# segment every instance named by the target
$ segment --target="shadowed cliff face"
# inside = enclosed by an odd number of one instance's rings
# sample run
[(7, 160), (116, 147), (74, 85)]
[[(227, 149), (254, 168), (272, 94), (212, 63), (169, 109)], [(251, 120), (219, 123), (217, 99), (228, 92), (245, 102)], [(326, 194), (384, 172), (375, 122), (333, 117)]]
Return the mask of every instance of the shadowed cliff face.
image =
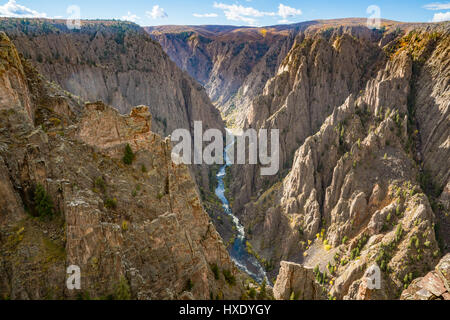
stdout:
[[(4, 33), (0, 33), (0, 192), (0, 297), (7, 299), (70, 299), (74, 298), (153, 299), (208, 299), (212, 297), (238, 299), (243, 293), (242, 282), (245, 278), (234, 266), (220, 237), (202, 207), (193, 181), (186, 166), (176, 166), (170, 161), (171, 142), (150, 131), (152, 120), (148, 107), (136, 107), (126, 117), (101, 102), (91, 103), (84, 106), (57, 86), (44, 80), (31, 65), (20, 57), (13, 44)], [(66, 287), (66, 269), (70, 264), (81, 267), (81, 290), (69, 291)], [(131, 146), (134, 154), (132, 163), (127, 165), (122, 160), (126, 144)], [(218, 266), (217, 276), (211, 269), (212, 264)], [(221, 272), (229, 272), (227, 284)], [(231, 285), (230, 277), (236, 277), (236, 283)]]
[(205, 127), (223, 129), (223, 124), (219, 114), (210, 102), (203, 88), (176, 66), (163, 51), (159, 45), (151, 39), (143, 29), (133, 23), (100, 21), (83, 22), (80, 30), (68, 30), (64, 22), (49, 20), (30, 20), (0, 19), (0, 29), (6, 32), (22, 54), (31, 61), (38, 71), (48, 79), (57, 83), (64, 89), (87, 101), (101, 100), (113, 106), (123, 114), (128, 114), (133, 106), (148, 105), (154, 119), (154, 131), (166, 136), (172, 133), (174, 129), (183, 128), (190, 129), (194, 121), (203, 121)]

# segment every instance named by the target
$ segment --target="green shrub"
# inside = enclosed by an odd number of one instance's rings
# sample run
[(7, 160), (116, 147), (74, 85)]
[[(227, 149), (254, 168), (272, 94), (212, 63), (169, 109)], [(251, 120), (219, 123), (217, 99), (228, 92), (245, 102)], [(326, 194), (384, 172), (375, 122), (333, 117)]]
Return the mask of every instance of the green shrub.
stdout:
[(106, 190), (106, 184), (103, 178), (104, 177), (98, 177), (94, 182), (94, 187), (100, 189), (103, 194)]
[(397, 227), (396, 232), (396, 242), (399, 242), (401, 239), (403, 235), (403, 231), (402, 226), (400, 223)]
[(345, 245), (348, 241), (349, 240), (347, 236), (344, 236), (343, 241), (342, 239), (342, 244), (344, 244)]
[(42, 218), (47, 217), (52, 217), (54, 214), (54, 207), (52, 199), (50, 197), (44, 188), (41, 184), (38, 184), (34, 193), (34, 199), (35, 209), (38, 216)]
[(215, 279), (215, 280), (219, 280), (220, 278), (219, 268), (218, 268), (217, 264), (212, 264), (211, 267), (211, 269), (214, 275)]
[(380, 267), (382, 271), (388, 271), (388, 265), (392, 257), (389, 251), (389, 245), (382, 245), (380, 250), (377, 256), (376, 261), (377, 263)]
[(416, 238), (415, 241), (414, 246), (415, 244), (416, 249), (419, 249), (420, 247), (420, 242), (418, 238)]
[(293, 291), (290, 296), (290, 300), (293, 301), (297, 300), (298, 299), (296, 294), (295, 291)]
[(122, 276), (115, 290), (114, 297), (115, 300), (130, 300), (131, 298), (130, 288), (128, 282), (125, 277)]
[(387, 271), (387, 264), (385, 260), (382, 260), (380, 268), (382, 269), (380, 270)]
[(86, 291), (85, 291), (78, 293), (76, 299), (82, 301), (87, 301), (91, 300), (90, 293)]
[(360, 250), (357, 246), (357, 248), (354, 248), (351, 252), (350, 260), (351, 258), (351, 260), (355, 260), (356, 258), (360, 256)]
[(133, 161), (135, 158), (135, 156), (129, 144), (126, 145), (124, 154), (123, 161), (126, 165), (131, 165)]
[(432, 175), (429, 171), (425, 170), (419, 174), (418, 179), (421, 186), (422, 190), (424, 190), (427, 195), (430, 195), (436, 198), (437, 198), (442, 194), (443, 190), (443, 188), (441, 187), (433, 181)]
[(319, 266), (319, 265), (316, 265), (316, 266), (313, 271), (316, 276), (320, 271)]
[(115, 198), (111, 199), (107, 199), (105, 202), (105, 207), (109, 209), (116, 209), (117, 207), (117, 199)]
[(253, 299), (255, 299), (257, 294), (256, 289), (252, 287), (249, 291), (249, 297)]
[(258, 299), (263, 300), (267, 298), (267, 282), (265, 279), (261, 285), (259, 295)]
[(336, 266), (333, 266), (330, 261), (327, 266), (327, 270), (329, 271), (330, 275), (333, 275), (336, 271)]
[(337, 263), (339, 263), (340, 259), (340, 257), (339, 253), (336, 253), (334, 256), (334, 261)]
[(413, 280), (413, 273), (408, 273), (410, 274), (406, 274), (403, 280), (404, 286), (404, 287), (406, 290), (409, 285)]
[(187, 283), (186, 284), (186, 289), (187, 291), (191, 291), (193, 289), (194, 285), (191, 279), (188, 279)]
[(362, 250), (367, 243), (369, 239), (367, 235), (364, 235), (358, 242), (356, 247), (351, 251), (351, 260), (353, 260), (359, 257)]
[(236, 279), (234, 275), (228, 270), (224, 269), (222, 273), (223, 273), (224, 276), (226, 281), (229, 285), (234, 286), (236, 283)]

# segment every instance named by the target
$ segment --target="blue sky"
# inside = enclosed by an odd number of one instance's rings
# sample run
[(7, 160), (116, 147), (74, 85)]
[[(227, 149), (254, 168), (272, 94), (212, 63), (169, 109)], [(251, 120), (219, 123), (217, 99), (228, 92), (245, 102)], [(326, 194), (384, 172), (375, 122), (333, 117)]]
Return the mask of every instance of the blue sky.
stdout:
[(177, 0), (128, 0), (124, 1), (102, 0), (0, 0), (0, 16), (66, 18), (72, 16), (68, 11), (69, 7), (75, 5), (70, 12), (76, 15), (78, 7), (82, 19), (119, 19), (132, 21), (144, 26), (171, 24), (185, 25), (217, 24), (228, 25), (250, 25), (263, 26), (286, 23), (292, 23), (317, 19), (324, 19), (354, 17), (370, 17), (367, 8), (373, 4), (380, 8), (382, 18), (408, 22), (418, 22), (445, 21), (450, 20), (450, 1), (444, 1), (438, 2), (422, 0), (374, 0), (364, 1), (346, 0), (334, 1), (316, 0), (312, 1), (288, 0), (273, 0), (269, 1), (259, 0), (199, 0), (195, 1)]

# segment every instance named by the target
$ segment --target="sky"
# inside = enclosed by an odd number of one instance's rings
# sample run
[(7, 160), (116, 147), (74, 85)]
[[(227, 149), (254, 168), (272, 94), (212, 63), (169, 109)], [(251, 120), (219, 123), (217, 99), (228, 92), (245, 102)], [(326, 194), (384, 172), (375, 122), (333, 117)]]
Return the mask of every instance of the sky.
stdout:
[(435, 2), (424, 0), (344, 0), (334, 1), (316, 0), (312, 1), (296, 0), (202, 0), (191, 1), (183, 0), (67, 0), (0, 0), (0, 16), (15, 17), (39, 17), (67, 19), (71, 18), (92, 19), (117, 19), (131, 21), (143, 26), (167, 25), (171, 24), (180, 25), (228, 25), (251, 26), (266, 26), (293, 23), (318, 19), (328, 19), (352, 17), (370, 17), (379, 12), (382, 19), (387, 19), (406, 22), (437, 22), (450, 20), (450, 1)]

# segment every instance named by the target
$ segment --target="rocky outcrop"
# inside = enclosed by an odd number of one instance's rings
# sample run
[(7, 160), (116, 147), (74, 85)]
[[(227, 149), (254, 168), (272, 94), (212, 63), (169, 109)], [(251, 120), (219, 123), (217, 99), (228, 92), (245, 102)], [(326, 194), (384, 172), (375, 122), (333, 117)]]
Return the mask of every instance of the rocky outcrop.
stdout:
[[(220, 237), (201, 204), (195, 184), (186, 165), (177, 166), (171, 162), (171, 142), (150, 131), (152, 123), (148, 107), (137, 107), (125, 116), (101, 102), (88, 104), (84, 107), (56, 86), (45, 81), (20, 56), (5, 34), (0, 32), (1, 74), (0, 92), (5, 93), (0, 102), (0, 188), (2, 194), (0, 213), (0, 297), (10, 299), (179, 299), (183, 298), (208, 299), (213, 298), (238, 299), (244, 291), (241, 284), (245, 278), (235, 267)], [(72, 264), (81, 268), (81, 290), (70, 291), (66, 286), (66, 268)], [(126, 145), (131, 145), (133, 152), (131, 164), (122, 160)], [(212, 266), (218, 266), (214, 273)]]
[(401, 295), (401, 300), (450, 300), (450, 254), (447, 254), (439, 263), (433, 271), (421, 278), (415, 279)]
[(282, 261), (276, 284), (273, 290), (275, 299), (280, 300), (318, 300), (323, 299), (324, 293), (323, 295), (322, 287), (316, 282), (314, 273), (312, 268), (306, 268), (300, 265), (293, 263)]

